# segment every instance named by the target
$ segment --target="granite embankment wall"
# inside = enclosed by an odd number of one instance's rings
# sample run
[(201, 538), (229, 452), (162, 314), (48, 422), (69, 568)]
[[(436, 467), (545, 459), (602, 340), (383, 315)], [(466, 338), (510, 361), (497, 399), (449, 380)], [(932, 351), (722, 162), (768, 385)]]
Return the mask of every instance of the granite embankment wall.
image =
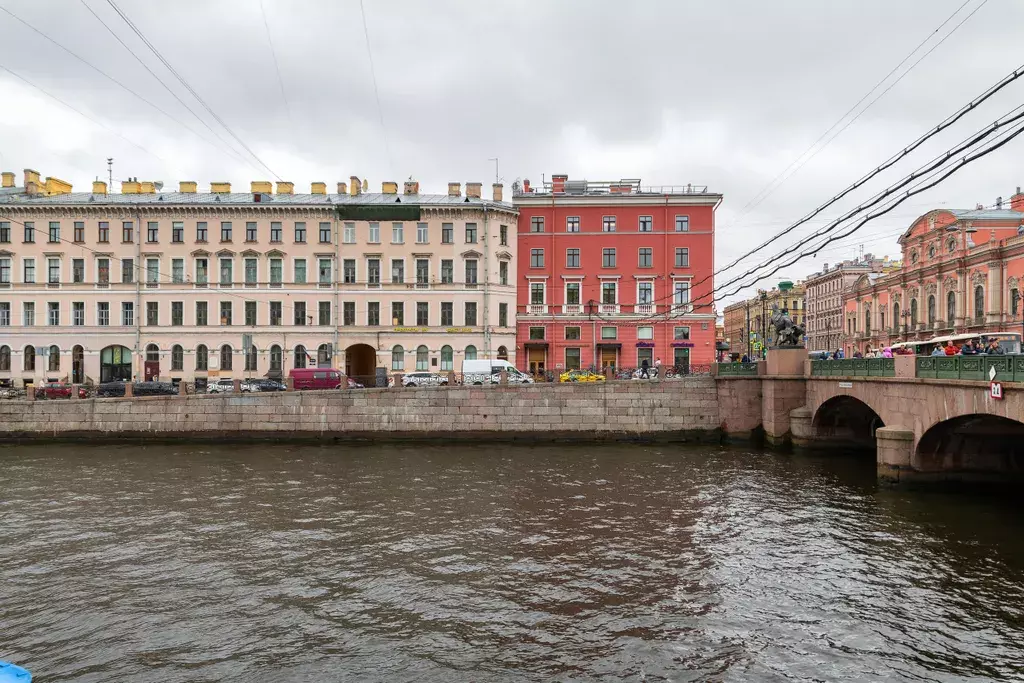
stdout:
[(721, 424), (715, 379), (709, 377), (695, 377), (657, 383), (626, 382), (444, 388), (374, 389), (342, 391), (38, 401), (9, 401), (0, 403), (0, 434), (6, 438), (130, 438), (143, 437), (185, 439), (232, 438), (246, 439), (275, 437), (317, 439), (379, 437), (410, 438), (558, 438), (719, 438)]

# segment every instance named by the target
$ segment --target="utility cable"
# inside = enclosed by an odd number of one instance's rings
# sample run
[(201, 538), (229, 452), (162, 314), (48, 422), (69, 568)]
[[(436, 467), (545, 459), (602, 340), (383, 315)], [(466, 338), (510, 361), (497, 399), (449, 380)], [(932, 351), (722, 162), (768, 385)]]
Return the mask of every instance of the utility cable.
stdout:
[(286, 92), (285, 86), (282, 79), (279, 64), (268, 23), (264, 6), (263, 0), (259, 0), (260, 9), (266, 32), (267, 38), (274, 64), (276, 75), (289, 122), (290, 130), (295, 131), (294, 122), (290, 105)]
[(360, 11), (372, 80), (381, 129), (386, 151), (388, 158), (389, 165), (393, 170), (393, 161), (382, 109), (371, 46), (363, 0), (359, 0)]

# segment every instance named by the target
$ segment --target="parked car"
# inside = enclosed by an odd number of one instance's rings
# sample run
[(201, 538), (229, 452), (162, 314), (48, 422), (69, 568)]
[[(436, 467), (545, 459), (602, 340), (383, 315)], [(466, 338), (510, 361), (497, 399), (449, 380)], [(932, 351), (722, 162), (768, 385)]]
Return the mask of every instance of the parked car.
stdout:
[(232, 393), (234, 390), (234, 379), (219, 379), (214, 382), (209, 383), (207, 387), (207, 393), (213, 394), (214, 393)]
[(241, 384), (241, 390), (246, 393), (257, 392), (265, 392), (286, 391), (286, 386), (281, 381), (266, 378), (251, 379), (243, 380)]
[(125, 382), (121, 381), (113, 381), (111, 382), (102, 383), (97, 386), (96, 396), (100, 397), (121, 397), (125, 395)]
[(463, 384), (481, 385), (485, 383), (500, 384), (500, 373), (505, 370), (508, 383), (533, 383), (534, 379), (527, 374), (522, 372), (508, 361), (501, 359), (480, 359), (476, 360), (467, 360), (463, 362)]
[(25, 390), (12, 387), (0, 387), (0, 399), (8, 399), (23, 398), (25, 395)]
[(327, 389), (341, 389), (341, 374), (338, 370), (327, 368), (301, 368), (289, 370), (289, 375), (293, 380), (294, 390)]
[[(36, 390), (36, 397), (43, 399), (50, 399), (71, 398), (72, 386), (67, 384), (50, 382), (41, 384)], [(79, 387), (79, 398), (86, 398), (88, 394), (84, 388)]]
[(179, 392), (177, 386), (170, 382), (151, 381), (147, 382), (138, 382), (133, 385), (133, 396), (156, 396), (177, 395)]
[(448, 386), (448, 377), (444, 374), (421, 371), (404, 374), (402, 381), (403, 387), (430, 386)]

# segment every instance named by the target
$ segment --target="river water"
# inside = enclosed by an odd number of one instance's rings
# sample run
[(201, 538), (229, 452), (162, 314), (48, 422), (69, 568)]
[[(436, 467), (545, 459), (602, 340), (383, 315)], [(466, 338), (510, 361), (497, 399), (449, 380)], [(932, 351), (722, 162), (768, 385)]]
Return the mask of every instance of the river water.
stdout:
[(0, 450), (0, 655), (30, 668), (40, 681), (200, 682), (205, 681), (823, 681), (1022, 680), (1024, 673), (1024, 515), (1012, 500), (876, 489), (871, 459), (797, 457), (710, 446), (296, 446), (271, 444), (252, 446), (10, 446)]

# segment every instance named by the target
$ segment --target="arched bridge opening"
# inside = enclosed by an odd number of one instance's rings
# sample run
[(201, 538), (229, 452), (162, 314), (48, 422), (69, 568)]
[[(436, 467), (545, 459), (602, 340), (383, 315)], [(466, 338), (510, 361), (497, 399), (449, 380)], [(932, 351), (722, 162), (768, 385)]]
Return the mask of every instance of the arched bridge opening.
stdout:
[(1010, 418), (986, 414), (969, 414), (940, 422), (929, 428), (919, 440), (914, 459), (914, 468), (921, 472), (958, 472), (966, 475), (975, 474), (984, 479), (1024, 480), (1024, 423)]
[(812, 419), (812, 430), (815, 443), (822, 446), (837, 447), (853, 450), (874, 452), (876, 446), (875, 439), (875, 431), (885, 425), (879, 415), (867, 404), (852, 396), (840, 395), (827, 400), (820, 405)]

